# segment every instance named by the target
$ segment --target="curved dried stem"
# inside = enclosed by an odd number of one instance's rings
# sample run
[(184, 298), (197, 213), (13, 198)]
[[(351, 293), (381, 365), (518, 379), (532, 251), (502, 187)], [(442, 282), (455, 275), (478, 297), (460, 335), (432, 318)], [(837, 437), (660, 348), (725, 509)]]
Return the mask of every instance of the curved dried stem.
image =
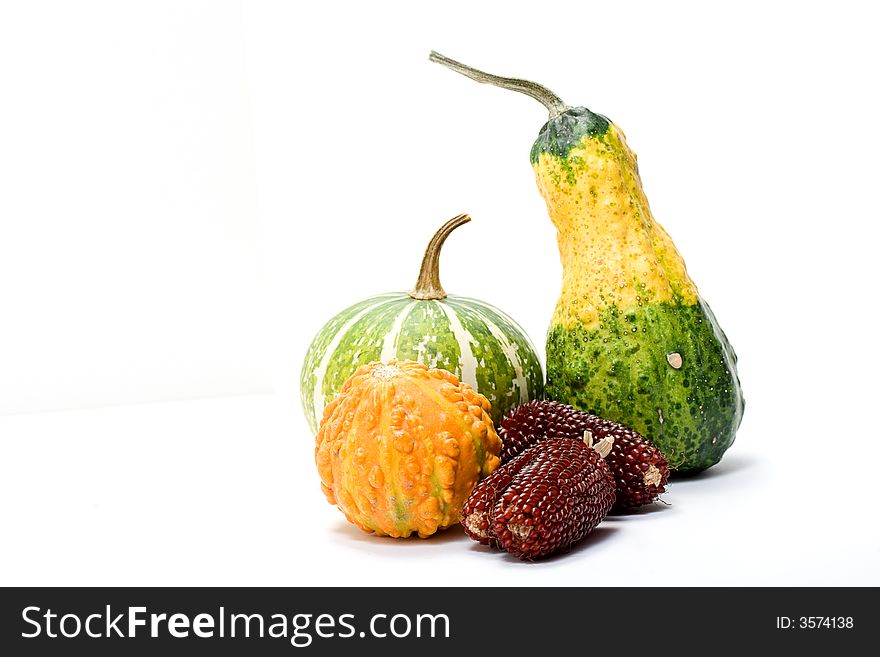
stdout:
[(559, 96), (544, 86), (528, 80), (498, 76), (474, 68), (440, 54), (435, 51), (430, 52), (429, 59), (478, 82), (485, 83), (524, 94), (538, 100), (547, 108), (552, 119), (569, 109)]
[(422, 262), (419, 275), (414, 288), (409, 294), (411, 298), (422, 300), (438, 300), (446, 298), (447, 294), (440, 283), (439, 274), (439, 258), (442, 247), (446, 239), (452, 231), (472, 220), (468, 214), (460, 214), (448, 221), (437, 231), (427, 246)]

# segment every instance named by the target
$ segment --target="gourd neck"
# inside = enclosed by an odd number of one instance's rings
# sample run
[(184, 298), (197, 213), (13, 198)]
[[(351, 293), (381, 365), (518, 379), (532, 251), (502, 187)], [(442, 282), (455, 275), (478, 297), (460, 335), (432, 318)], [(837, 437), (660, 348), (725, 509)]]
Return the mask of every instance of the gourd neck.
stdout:
[(409, 296), (418, 300), (441, 300), (448, 297), (440, 282), (439, 275), (439, 258), (442, 247), (446, 239), (452, 231), (471, 220), (470, 216), (466, 214), (460, 214), (448, 221), (437, 231), (428, 244), (422, 262), (419, 275), (413, 290), (409, 292)]
[(531, 97), (540, 102), (548, 109), (550, 119), (552, 120), (570, 108), (553, 92), (542, 85), (528, 80), (498, 76), (474, 68), (440, 54), (435, 51), (431, 51), (429, 59), (478, 82), (485, 83), (524, 94)]

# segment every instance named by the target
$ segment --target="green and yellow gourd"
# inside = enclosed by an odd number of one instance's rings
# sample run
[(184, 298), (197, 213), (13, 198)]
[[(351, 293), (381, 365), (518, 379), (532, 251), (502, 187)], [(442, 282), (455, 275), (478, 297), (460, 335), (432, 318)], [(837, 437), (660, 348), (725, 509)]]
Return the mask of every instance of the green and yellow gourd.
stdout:
[(451, 219), (438, 230), (427, 247), (415, 287), (411, 292), (393, 292), (372, 297), (351, 306), (328, 321), (315, 337), (306, 355), (301, 374), (301, 394), (304, 413), (314, 433), (325, 409), (341, 389), (344, 383), (360, 366), (374, 361), (411, 360), (448, 370), (491, 402), (491, 417), (496, 423), (510, 408), (543, 396), (543, 372), (534, 347), (524, 331), (513, 319), (495, 307), (475, 299), (446, 294), (439, 281), (439, 260), (441, 248), (450, 233), (471, 219), (463, 213)]
[(562, 291), (547, 336), (547, 397), (631, 426), (654, 441), (678, 473), (695, 473), (717, 463), (733, 440), (743, 414), (744, 402), (736, 368), (736, 354), (688, 274), (683, 260), (666, 231), (654, 220), (641, 182), (635, 153), (628, 147), (623, 132), (607, 118), (582, 107), (569, 108), (551, 90), (532, 82), (487, 74), (433, 52), (430, 59), (475, 80), (526, 94), (542, 102), (551, 114), (531, 149), (531, 164), (556, 230), (563, 269)]

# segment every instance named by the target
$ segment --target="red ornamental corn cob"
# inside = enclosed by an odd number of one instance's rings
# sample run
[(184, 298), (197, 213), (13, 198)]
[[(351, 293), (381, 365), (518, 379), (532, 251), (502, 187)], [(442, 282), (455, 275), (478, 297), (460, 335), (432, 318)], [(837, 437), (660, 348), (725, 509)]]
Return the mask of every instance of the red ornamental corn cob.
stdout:
[(626, 426), (579, 410), (559, 402), (536, 400), (519, 406), (502, 419), (499, 435), (502, 440), (501, 463), (505, 463), (539, 442), (549, 438), (567, 438), (581, 441), (588, 432), (596, 442), (611, 436), (614, 440), (612, 449), (606, 460), (615, 478), (617, 489), (616, 509), (627, 510), (651, 503), (664, 491), (669, 475), (668, 465), (660, 450), (647, 439)]
[(478, 484), (464, 505), (462, 512), (462, 523), (468, 536), (482, 543), (501, 548), (521, 558), (530, 559), (542, 557), (565, 548), (583, 538), (604, 519), (615, 501), (615, 486), (613, 476), (599, 452), (607, 453), (611, 446), (612, 439), (605, 440), (593, 448), (583, 442), (564, 439), (548, 439), (504, 465)]

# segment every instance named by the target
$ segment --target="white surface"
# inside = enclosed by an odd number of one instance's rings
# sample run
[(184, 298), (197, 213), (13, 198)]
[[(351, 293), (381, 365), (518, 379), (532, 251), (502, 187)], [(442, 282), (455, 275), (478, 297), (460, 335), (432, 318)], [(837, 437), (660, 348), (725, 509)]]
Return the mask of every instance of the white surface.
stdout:
[[(8, 465), (1, 480), (2, 526), (14, 529), (4, 535), (0, 584), (159, 585), (545, 585), (880, 584), (877, 572), (877, 528), (859, 503), (860, 484), (844, 487), (844, 477), (832, 471), (815, 478), (825, 455), (815, 449), (789, 460), (783, 447), (795, 444), (795, 434), (746, 432), (722, 464), (696, 479), (674, 482), (663, 504), (633, 516), (611, 516), (570, 553), (532, 564), (475, 544), (457, 527), (431, 539), (390, 540), (370, 536), (351, 526), (321, 495), (305, 425), (287, 397), (262, 395), (0, 418), (0, 462)], [(775, 425), (772, 410), (753, 408), (752, 426)], [(772, 446), (764, 454), (755, 435)]]
[(253, 143), (246, 88), (239, 3), (165, 0), (142, 2), (40, 0), (0, 4), (0, 414), (271, 390), (271, 373), (260, 336), (265, 324), (258, 292), (262, 287), (255, 215)]
[[(874, 64), (880, 58), (869, 11), (859, 3), (838, 2), (833, 10), (792, 4), (740, 3), (727, 10), (703, 4), (555, 3), (552, 11), (501, 3), (382, 6), (253, 2), (242, 11), (256, 159), (258, 209), (271, 321), (264, 334), (255, 329), (246, 338), (270, 352), (276, 392), (270, 395), (0, 417), (0, 526), (4, 526), (0, 584), (803, 584), (880, 584), (880, 529), (876, 520), (876, 373), (880, 364), (873, 345), (878, 211), (874, 201), (880, 136)], [(639, 515), (610, 519), (569, 555), (529, 565), (477, 547), (456, 530), (426, 542), (370, 538), (354, 529), (322, 498), (312, 458), (312, 440), (299, 409), (297, 384), (301, 359), (314, 332), (337, 310), (365, 296), (412, 285), (426, 240), (447, 217), (466, 210), (475, 220), (449, 239), (441, 269), (446, 290), (484, 299), (513, 315), (540, 345), (560, 286), (554, 235), (529, 169), (528, 150), (546, 115), (531, 99), (478, 85), (426, 61), (431, 48), (490, 70), (538, 79), (574, 104), (583, 103), (617, 121), (639, 154), (641, 171), (656, 217), (670, 232), (739, 354), (747, 407), (738, 439), (721, 464), (698, 479), (674, 482), (663, 506)], [(133, 225), (95, 236), (110, 253), (135, 238)], [(21, 278), (17, 294), (36, 300), (43, 287)], [(4, 310), (3, 323), (20, 331), (23, 319)], [(68, 339), (64, 324), (44, 329), (52, 339)], [(39, 244), (19, 242), (21, 252), (39, 253)], [(105, 144), (114, 136), (97, 130), (94, 139)], [(64, 275), (49, 259), (45, 275)], [(118, 17), (108, 16), (104, 26), (117, 30)], [(140, 344), (122, 353), (138, 358)]]

